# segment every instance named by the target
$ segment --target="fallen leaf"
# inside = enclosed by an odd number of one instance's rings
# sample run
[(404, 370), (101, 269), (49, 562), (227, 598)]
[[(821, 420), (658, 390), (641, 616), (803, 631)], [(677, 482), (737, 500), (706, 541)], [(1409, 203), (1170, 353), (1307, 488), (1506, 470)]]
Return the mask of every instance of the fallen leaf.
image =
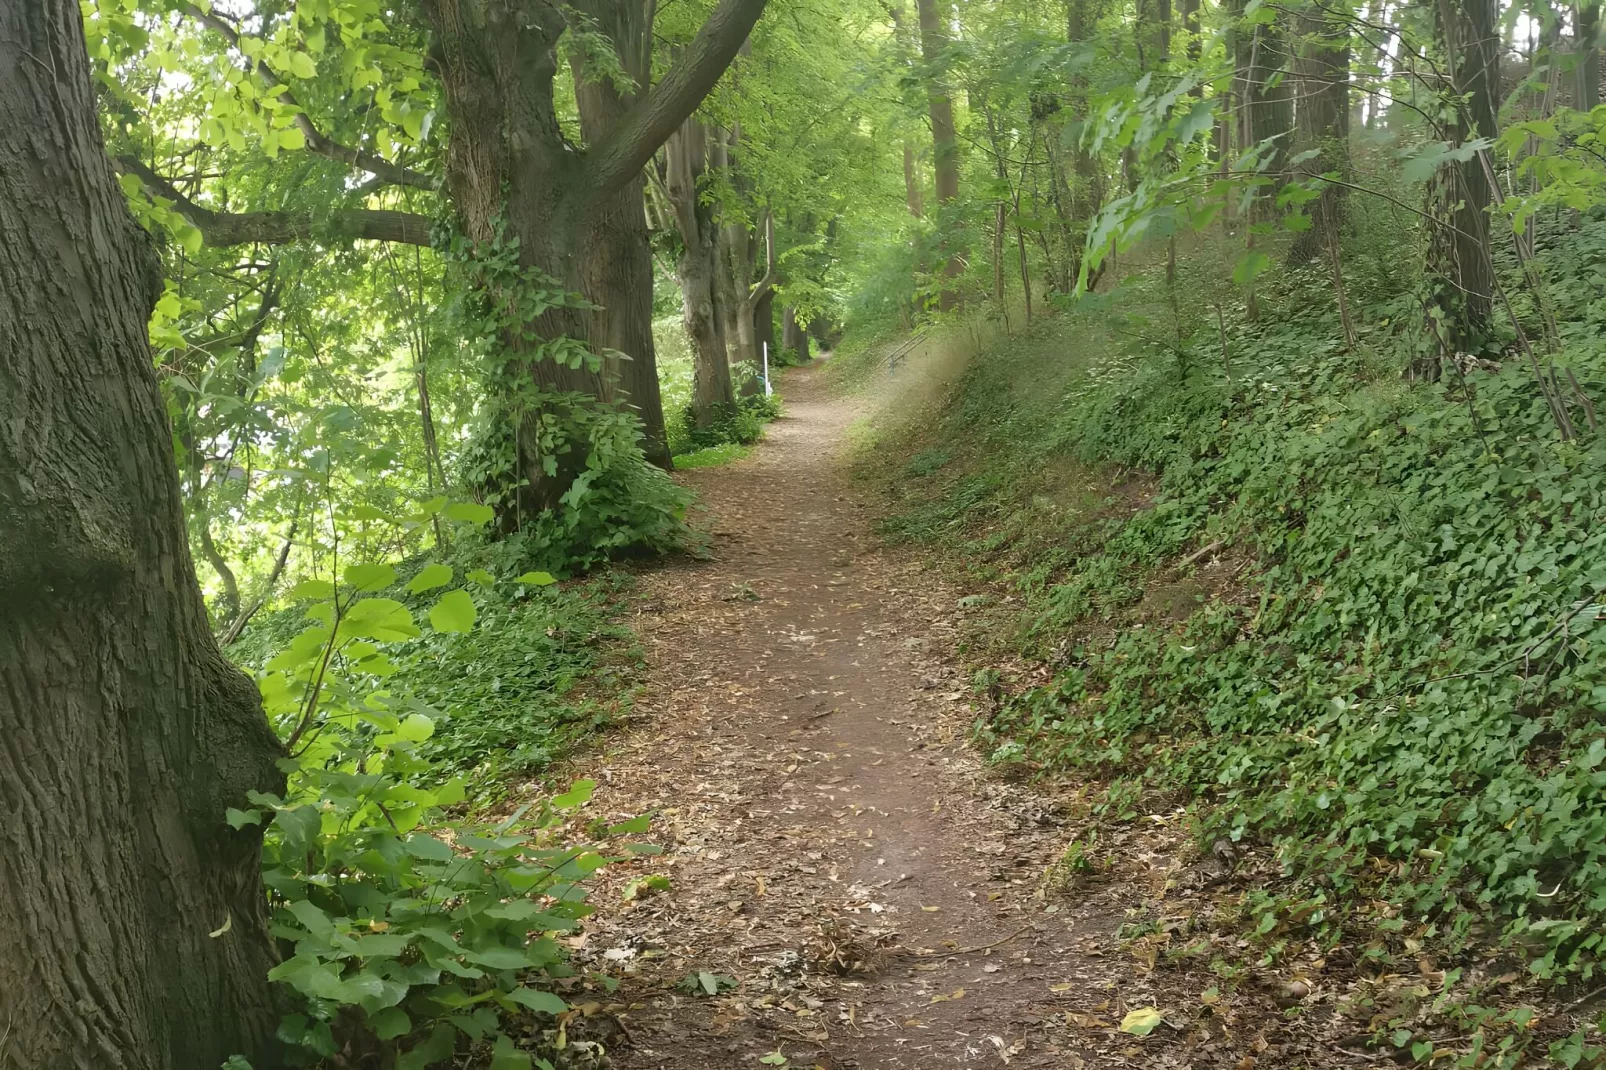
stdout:
[(941, 995), (933, 996), (930, 1002), (934, 1004), (942, 1002), (958, 1000), (964, 997), (966, 990), (962, 987), (957, 989), (950, 995)]
[(1086, 1029), (1110, 1029), (1112, 1024), (1093, 1015), (1088, 1015), (1075, 1012), (1066, 1012), (1064, 1017), (1067, 1024)]
[(1123, 1019), (1120, 1026), (1120, 1031), (1137, 1036), (1148, 1036), (1164, 1019), (1160, 1011), (1154, 1007), (1136, 1008), (1129, 1012)]

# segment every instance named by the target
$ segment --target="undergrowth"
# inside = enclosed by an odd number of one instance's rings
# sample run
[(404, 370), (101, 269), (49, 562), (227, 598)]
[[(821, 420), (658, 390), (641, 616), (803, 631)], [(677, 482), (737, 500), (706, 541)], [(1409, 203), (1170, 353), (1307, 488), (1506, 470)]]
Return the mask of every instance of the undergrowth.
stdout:
[[(1026, 608), (1014, 640), (1053, 667), (1049, 681), (1008, 696), (976, 735), (997, 760), (1089, 774), (1115, 785), (1106, 818), (1134, 817), (1134, 797), (1188, 809), (1202, 844), (1224, 839), (1267, 852), (1279, 876), (1253, 900), (1254, 944), (1272, 960), (1292, 942), (1353, 943), (1378, 971), (1407, 949), (1430, 946), (1466, 964), (1504, 948), (1542, 982), (1588, 983), (1600, 970), (1606, 902), (1606, 662), (1597, 625), (1606, 613), (1606, 444), (1590, 433), (1563, 442), (1530, 371), (1515, 354), (1498, 369), (1446, 370), (1443, 383), (1406, 383), (1399, 374), (1423, 348), (1421, 313), (1408, 287), (1384, 285), (1382, 268), (1353, 297), (1360, 345), (1348, 352), (1324, 273), (1291, 272), (1263, 289), (1258, 324), (1228, 306), (1218, 326), (1208, 289), (1190, 296), (1202, 314), (1179, 323), (1156, 271), (982, 356), (936, 421), (904, 430), (892, 536), (956, 545), (973, 570), (1015, 586)], [(1606, 222), (1557, 235), (1544, 255), (1552, 306), (1570, 310), (1560, 359), (1591, 398), (1606, 398)], [(1581, 1033), (1553, 1049), (1568, 1066), (1599, 1057)], [(1153, 611), (1158, 586), (1190, 590), (1181, 608)], [(1179, 563), (1202, 548), (1236, 563), (1230, 570)], [(1202, 252), (1180, 281), (1216, 270)], [(1522, 1046), (1508, 1035), (1501, 1066)]]

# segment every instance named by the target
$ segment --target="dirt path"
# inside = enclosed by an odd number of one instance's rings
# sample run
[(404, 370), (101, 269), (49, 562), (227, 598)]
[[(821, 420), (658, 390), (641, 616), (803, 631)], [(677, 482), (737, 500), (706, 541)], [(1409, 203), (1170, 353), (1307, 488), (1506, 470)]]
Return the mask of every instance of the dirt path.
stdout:
[[(579, 958), (626, 972), (626, 981), (595, 1020), (623, 1023), (608, 1039), (614, 1067), (627, 1070), (781, 1066), (829, 1068), (1189, 1066), (1165, 1027), (1144, 1040), (1114, 1030), (1127, 1010), (1156, 1003), (1155, 975), (1117, 949), (1114, 933), (1145, 894), (1164, 887), (1168, 862), (1146, 862), (1135, 843), (1133, 872), (1069, 900), (1041, 893), (1042, 876), (1072, 834), (1060, 807), (990, 777), (964, 745), (972, 695), (952, 661), (958, 598), (908, 558), (880, 547), (838, 457), (854, 406), (829, 395), (815, 367), (794, 371), (785, 382), (786, 412), (754, 455), (729, 467), (687, 474), (712, 516), (711, 560), (647, 574), (640, 628), (647, 646), (651, 682), (639, 706), (644, 719), (607, 758), (597, 801), (615, 814), (660, 809), (653, 839), (667, 848), (654, 871), (670, 877), (670, 890), (619, 905), (619, 874), (598, 895), (607, 905), (577, 951)], [(701, 974), (720, 994), (687, 992)]]

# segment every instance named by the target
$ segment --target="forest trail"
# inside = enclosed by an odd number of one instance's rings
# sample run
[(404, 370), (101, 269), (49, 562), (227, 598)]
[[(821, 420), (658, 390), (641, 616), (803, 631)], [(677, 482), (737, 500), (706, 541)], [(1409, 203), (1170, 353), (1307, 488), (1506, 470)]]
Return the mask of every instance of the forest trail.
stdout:
[[(785, 415), (751, 456), (727, 467), (685, 474), (711, 516), (711, 559), (646, 573), (639, 619), (650, 669), (639, 718), (599, 768), (597, 802), (613, 815), (659, 809), (652, 839), (666, 848), (653, 871), (670, 877), (671, 890), (621, 904), (619, 873), (597, 892), (603, 911), (589, 926), (577, 958), (628, 975), (596, 1024), (623, 1022), (607, 1039), (614, 1067), (626, 1070), (744, 1067), (915, 1068), (1184, 1065), (1160, 1031), (1144, 1040), (1114, 1030), (1125, 1012), (1155, 1003), (1154, 976), (1114, 947), (1114, 938), (1147, 875), (1163, 884), (1165, 864), (1138, 862), (1130, 880), (1108, 880), (1070, 900), (1040, 894), (1042, 875), (1071, 837), (1060, 807), (990, 775), (965, 744), (972, 695), (953, 658), (958, 596), (906, 554), (882, 547), (839, 455), (858, 407), (828, 391), (817, 363), (787, 375)], [(720, 993), (688, 993), (700, 974)]]

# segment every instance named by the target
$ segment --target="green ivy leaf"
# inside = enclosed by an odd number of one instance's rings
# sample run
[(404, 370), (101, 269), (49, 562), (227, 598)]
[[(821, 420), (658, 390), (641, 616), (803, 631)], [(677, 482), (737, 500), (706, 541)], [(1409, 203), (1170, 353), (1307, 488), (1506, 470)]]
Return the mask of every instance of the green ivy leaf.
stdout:
[(434, 630), (442, 632), (468, 632), (473, 628), (477, 615), (477, 611), (471, 596), (465, 591), (458, 589), (443, 595), (429, 611), (429, 619)]

